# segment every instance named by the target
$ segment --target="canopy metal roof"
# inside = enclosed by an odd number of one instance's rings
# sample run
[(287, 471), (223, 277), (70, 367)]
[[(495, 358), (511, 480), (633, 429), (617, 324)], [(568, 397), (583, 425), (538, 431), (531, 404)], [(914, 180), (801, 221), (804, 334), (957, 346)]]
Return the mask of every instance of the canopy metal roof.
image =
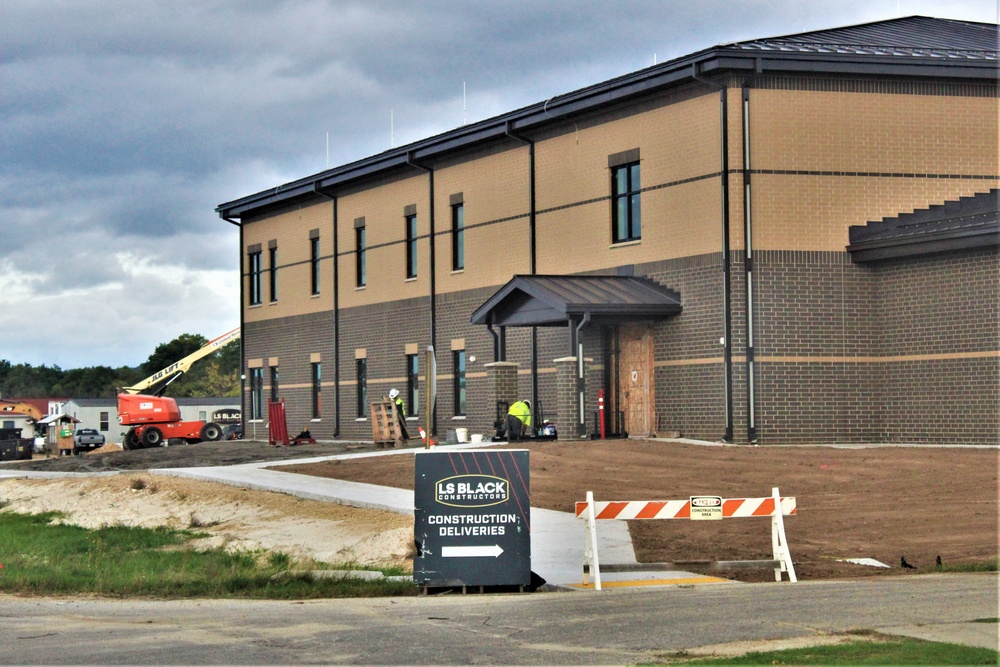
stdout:
[(578, 320), (589, 313), (592, 321), (612, 319), (622, 320), (657, 319), (679, 314), (682, 308), (679, 292), (664, 287), (646, 278), (630, 276), (572, 276), (550, 275), (517, 275), (474, 312), (471, 318), (473, 324), (505, 326), (565, 326), (569, 321)]
[(1000, 245), (1000, 189), (992, 190), (897, 216), (850, 227), (849, 232), (850, 243), (847, 247), (854, 262), (864, 262)]

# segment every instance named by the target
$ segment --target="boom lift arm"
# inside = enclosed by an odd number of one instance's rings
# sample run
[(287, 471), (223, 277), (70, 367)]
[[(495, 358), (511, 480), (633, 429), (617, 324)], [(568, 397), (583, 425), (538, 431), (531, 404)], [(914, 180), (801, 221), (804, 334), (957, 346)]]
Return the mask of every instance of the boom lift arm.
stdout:
[(194, 352), (178, 361), (131, 386), (122, 388), (122, 393), (133, 394), (138, 394), (145, 390), (158, 384), (163, 383), (152, 395), (161, 396), (168, 385), (188, 371), (195, 362), (215, 352), (228, 343), (240, 337), (242, 330), (238, 327), (210, 341)]

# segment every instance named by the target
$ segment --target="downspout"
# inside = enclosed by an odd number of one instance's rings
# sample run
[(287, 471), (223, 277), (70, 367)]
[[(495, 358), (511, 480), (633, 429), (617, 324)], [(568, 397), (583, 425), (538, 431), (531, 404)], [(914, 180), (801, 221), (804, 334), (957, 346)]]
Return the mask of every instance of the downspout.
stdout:
[(756, 444), (758, 439), (755, 416), (756, 407), (755, 382), (754, 293), (753, 291), (752, 218), (750, 133), (750, 83), (744, 83), (742, 95), (743, 164), (742, 171), (744, 186), (744, 235), (745, 255), (744, 259), (746, 294), (746, 348), (747, 370), (747, 437), (750, 444)]
[[(437, 349), (436, 340), (437, 335), (436, 316), (436, 278), (435, 225), (435, 199), (434, 170), (416, 162), (411, 150), (406, 157), (409, 166), (427, 173), (429, 178), (429, 267), (430, 333), (430, 343), (436, 353)], [(434, 415), (428, 415), (428, 421), (433, 435), (437, 433), (437, 413), (435, 405)]]
[(241, 422), (245, 433), (246, 415), (246, 364), (244, 341), (245, 313), (243, 305), (245, 301), (245, 282), (243, 278), (244, 236), (242, 221), (238, 222), (221, 210), (219, 214), (222, 219), (239, 228), (239, 250), (240, 282), (240, 375)]
[(583, 343), (581, 337), (581, 332), (584, 326), (590, 323), (591, 317), (590, 311), (587, 311), (575, 329), (576, 343), (576, 351), (578, 371), (577, 381), (578, 403), (578, 414), (577, 435), (581, 438), (586, 435), (585, 408), (585, 384)]
[(728, 150), (729, 146), (728, 125), (728, 99), (727, 86), (706, 77), (700, 73), (698, 62), (692, 65), (692, 75), (694, 79), (707, 85), (718, 89), (720, 94), (721, 138), (722, 239), (722, 255), (724, 319), (723, 341), (726, 427), (723, 441), (732, 442), (734, 429), (733, 417), (732, 362), (732, 338), (731, 334), (732, 314), (731, 301), (730, 230), (730, 203)]
[[(536, 211), (536, 163), (535, 142), (514, 133), (512, 128), (513, 122), (507, 121), (504, 133), (511, 138), (527, 145), (529, 152), (529, 270), (531, 275), (535, 275), (537, 271), (537, 249), (536, 232), (537, 228)], [(538, 410), (538, 353), (537, 326), (531, 326), (530, 348), (531, 364), (531, 404)]]
[(334, 437), (339, 437), (341, 425), (340, 402), (340, 347), (339, 324), (340, 317), (339, 308), (339, 265), (338, 254), (339, 246), (338, 223), (338, 199), (321, 191), (318, 182), (314, 182), (313, 191), (318, 195), (326, 198), (332, 202), (333, 252), (333, 261), (334, 335), (334, 410), (335, 416)]

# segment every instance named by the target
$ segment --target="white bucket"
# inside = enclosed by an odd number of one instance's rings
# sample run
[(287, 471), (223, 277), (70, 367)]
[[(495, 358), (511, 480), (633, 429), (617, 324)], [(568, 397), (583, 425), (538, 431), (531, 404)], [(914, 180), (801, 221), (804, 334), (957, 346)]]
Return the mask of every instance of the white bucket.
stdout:
[(481, 443), (483, 440), (483, 434), (472, 434), (471, 437), (471, 443)]
[(468, 442), (469, 438), (468, 428), (456, 428), (456, 438), (459, 443), (463, 443)]

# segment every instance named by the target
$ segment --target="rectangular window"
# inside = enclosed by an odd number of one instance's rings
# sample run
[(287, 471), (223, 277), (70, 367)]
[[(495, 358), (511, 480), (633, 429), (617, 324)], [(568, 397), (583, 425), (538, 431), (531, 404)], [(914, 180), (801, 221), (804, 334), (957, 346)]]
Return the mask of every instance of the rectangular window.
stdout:
[(355, 228), (356, 252), (356, 286), (361, 287), (366, 285), (366, 255), (365, 226), (360, 226)]
[(276, 403), (279, 399), (279, 375), (277, 366), (270, 366), (270, 379), (271, 401)]
[(311, 292), (312, 295), (318, 295), (320, 292), (320, 245), (318, 235), (310, 238)]
[(459, 203), (452, 206), (452, 248), (453, 270), (459, 270), (464, 269), (464, 203)]
[(101, 411), (99, 419), (99, 431), (109, 431), (109, 412), (105, 411)]
[(277, 272), (277, 246), (272, 244), (269, 248), (269, 279), (270, 301), (275, 303), (278, 299)]
[(454, 358), (454, 400), (455, 398), (454, 412), (455, 416), (464, 416), (466, 413), (466, 363), (465, 350), (456, 350), (453, 352)]
[(419, 414), (419, 354), (407, 354), (406, 359), (407, 397), (406, 399), (409, 415), (414, 416)]
[(251, 399), (250, 414), (251, 419), (256, 420), (262, 419), (262, 410), (263, 396), (262, 392), (263, 382), (263, 369), (258, 367), (250, 369), (250, 387)]
[(366, 417), (368, 408), (367, 391), (367, 358), (356, 359), (357, 398), (357, 417), (362, 418)]
[(406, 234), (406, 278), (411, 279), (417, 277), (417, 216), (415, 214), (405, 216)]
[(311, 363), (312, 393), (312, 419), (321, 419), (321, 364), (317, 362)]
[(613, 243), (641, 240), (641, 203), (640, 166), (638, 162), (612, 167), (612, 189)]
[(248, 257), (249, 261), (249, 305), (260, 305), (262, 302), (262, 261), (261, 250), (249, 253)]

